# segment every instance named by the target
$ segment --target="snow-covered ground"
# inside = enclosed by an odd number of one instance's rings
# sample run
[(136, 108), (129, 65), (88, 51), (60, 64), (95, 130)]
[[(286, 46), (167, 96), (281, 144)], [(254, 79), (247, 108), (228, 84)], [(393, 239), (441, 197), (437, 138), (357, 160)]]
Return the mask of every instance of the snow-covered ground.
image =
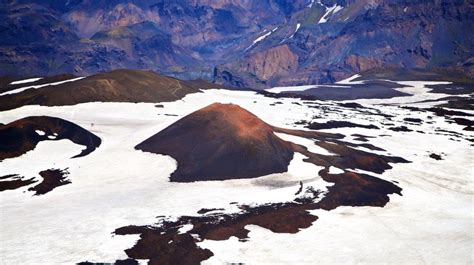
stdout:
[[(298, 99), (275, 99), (243, 91), (208, 90), (203, 93), (191, 94), (176, 102), (162, 103), (163, 109), (149, 103), (90, 103), (59, 107), (27, 106), (0, 113), (0, 123), (7, 123), (28, 116), (46, 115), (62, 118), (78, 124), (102, 138), (102, 145), (86, 157), (70, 158), (84, 148), (67, 140), (42, 142), (33, 150), (20, 157), (0, 161), (0, 176), (15, 173), (40, 179), (38, 172), (50, 168), (69, 169), (71, 184), (59, 187), (44, 195), (35, 196), (25, 188), (0, 193), (0, 254), (2, 264), (70, 264), (83, 261), (109, 262), (126, 258), (124, 250), (133, 246), (139, 236), (114, 236), (110, 234), (117, 228), (129, 225), (147, 225), (155, 223), (158, 215), (174, 216), (193, 215), (201, 208), (222, 208), (232, 212), (231, 202), (250, 204), (292, 200), (300, 182), (323, 189), (330, 184), (323, 181), (317, 174), (320, 168), (303, 161), (304, 156), (297, 152), (286, 173), (268, 175), (256, 179), (183, 183), (171, 183), (167, 180), (176, 167), (176, 161), (170, 157), (137, 151), (134, 146), (188, 114), (215, 102), (238, 104), (272, 125), (289, 128), (303, 128), (293, 123), (302, 120), (312, 120), (313, 115), (320, 117), (314, 121), (347, 120), (356, 123), (377, 125), (382, 129), (345, 128), (322, 130), (346, 135), (346, 141), (355, 142), (351, 134), (361, 134), (377, 138), (369, 138), (369, 142), (388, 151), (379, 153), (400, 156), (414, 162), (407, 164), (394, 164), (392, 169), (377, 177), (398, 183), (404, 196), (392, 195), (391, 200), (385, 208), (363, 207), (341, 207), (332, 211), (314, 210), (319, 219), (311, 227), (294, 234), (276, 234), (255, 225), (247, 226), (250, 231), (250, 240), (242, 243), (235, 238), (225, 241), (205, 240), (199, 245), (210, 249), (214, 254), (205, 264), (220, 264), (230, 262), (243, 262), (251, 264), (378, 263), (411, 263), (468, 264), (474, 262), (472, 251), (474, 247), (473, 174), (474, 149), (467, 140), (451, 141), (449, 136), (433, 134), (436, 128), (444, 128), (472, 137), (474, 133), (461, 130), (462, 126), (447, 123), (443, 117), (432, 117), (432, 124), (406, 125), (402, 119), (406, 117), (427, 119), (427, 113), (417, 113), (394, 106), (375, 106), (378, 110), (395, 116), (393, 124), (410, 126), (414, 132), (395, 132), (387, 129), (381, 124), (386, 122), (384, 117), (364, 114), (329, 102), (312, 101), (315, 106), (327, 106), (331, 111), (295, 104)], [(306, 139), (278, 133), (282, 139), (304, 145), (311, 151), (324, 154), (325, 150)], [(427, 157), (432, 152), (442, 154), (444, 160), (437, 161)], [(420, 89), (413, 92), (421, 98), (429, 91)], [(371, 101), (359, 100), (364, 106), (371, 107)], [(284, 103), (271, 106), (276, 100)]]
[[(400, 87), (395, 89), (401, 92), (411, 94), (411, 96), (394, 97), (389, 99), (360, 99), (359, 102), (367, 104), (400, 104), (419, 103), (423, 103), (420, 101), (430, 100), (434, 100), (442, 98), (452, 96), (448, 94), (438, 93), (428, 93), (433, 89), (426, 87), (429, 85), (436, 85), (451, 84), (451, 82), (433, 81), (397, 81), (398, 84), (400, 84)], [(438, 105), (443, 102), (437, 102)], [(427, 105), (432, 105), (432, 103), (428, 103)]]
[(272, 93), (280, 93), (286, 91), (286, 92), (297, 91), (303, 91), (316, 87), (316, 85), (306, 85), (304, 86), (295, 86), (279, 87), (275, 87), (268, 89), (265, 90)]

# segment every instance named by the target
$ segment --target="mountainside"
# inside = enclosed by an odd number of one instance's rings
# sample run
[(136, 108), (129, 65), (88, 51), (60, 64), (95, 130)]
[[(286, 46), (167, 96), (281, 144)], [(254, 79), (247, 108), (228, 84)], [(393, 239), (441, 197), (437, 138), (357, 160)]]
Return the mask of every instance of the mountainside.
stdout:
[(222, 86), (211, 84), (202, 80), (186, 81), (160, 75), (151, 71), (119, 69), (90, 76), (83, 78), (82, 77), (71, 79), (56, 83), (44, 83), (43, 79), (23, 85), (8, 85), (0, 89), (7, 92), (0, 93), (0, 110), (5, 110), (12, 109), (26, 105), (31, 105), (35, 104), (47, 106), (60, 106), (91, 102), (167, 102), (177, 100), (182, 98), (186, 95), (192, 93), (200, 93), (200, 89), (219, 88)]
[(351, 75), (372, 69), (388, 67), (433, 69), (440, 68), (462, 69), (473, 78), (474, 40), (473, 18), (474, 3), (467, 1), (386, 1), (333, 1), (317, 1), (312, 6), (294, 14), (289, 22), (252, 47), (236, 62), (225, 63), (217, 67), (215, 74), (215, 82), (228, 83), (237, 86), (268, 87), (267, 86), (331, 83)]
[(460, 70), (472, 77), (474, 73), (474, 34), (473, 23), (474, 2), (458, 0), (415, 1), (349, 0), (267, 0), (257, 1), (235, 0), (218, 1), (208, 0), (181, 0), (177, 1), (157, 0), (135, 1), (130, 0), (98, 1), (81, 0), (67, 1), (10, 0), (0, 2), (0, 75), (52, 75), (65, 73), (84, 75), (121, 68), (147, 69), (186, 79), (206, 78), (217, 83), (241, 87), (263, 88), (278, 85), (287, 85), (332, 83), (359, 72), (387, 66), (424, 69), (447, 68)]
[(0, 75), (18, 75), (18, 69), (22, 69), (23, 75), (48, 75), (66, 73), (83, 75), (121, 68), (150, 69), (160, 72), (192, 79), (203, 76), (211, 79), (213, 66), (239, 49), (238, 45), (243, 37), (255, 34), (268, 25), (285, 23), (286, 19), (294, 10), (303, 8), (307, 0), (291, 1), (272, 0), (256, 1), (213, 1), (191, 0), (169, 1), (158, 0), (136, 1), (53, 1), (22, 0), (18, 1), (2, 1), (0, 15), (0, 33), (3, 40), (0, 41)]

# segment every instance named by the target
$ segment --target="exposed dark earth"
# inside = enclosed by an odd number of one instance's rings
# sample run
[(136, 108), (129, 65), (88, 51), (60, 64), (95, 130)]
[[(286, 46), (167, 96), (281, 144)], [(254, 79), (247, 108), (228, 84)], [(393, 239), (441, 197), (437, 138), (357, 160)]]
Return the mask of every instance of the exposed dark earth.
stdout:
[(324, 123), (320, 123), (312, 122), (307, 125), (306, 128), (313, 130), (331, 129), (335, 128), (350, 127), (357, 127), (371, 129), (378, 129), (378, 127), (373, 125), (363, 125), (350, 122), (346, 121), (331, 121)]
[(86, 147), (82, 152), (73, 157), (78, 157), (85, 156), (94, 151), (101, 143), (101, 139), (95, 135), (75, 124), (59, 118), (43, 116), (28, 117), (0, 126), (0, 161), (4, 159), (16, 157), (20, 156), (31, 150), (33, 150), (40, 141), (51, 140), (56, 140), (67, 139), (75, 143)]
[(42, 195), (47, 193), (51, 191), (57, 187), (69, 184), (72, 182), (66, 178), (68, 174), (67, 169), (63, 170), (57, 169), (49, 169), (40, 172), (39, 175), (43, 178), (42, 182), (35, 186), (28, 189), (30, 191), (36, 192), (35, 193), (35, 195)]
[(10, 190), (14, 190), (24, 186), (32, 185), (31, 184), (36, 182), (33, 178), (29, 179), (25, 179), (18, 175), (13, 174), (0, 177), (0, 191)]
[[(63, 170), (57, 169), (47, 169), (49, 170), (44, 170), (38, 173), (42, 178), (41, 182), (34, 186), (28, 188), (28, 191), (34, 192), (34, 195), (43, 195), (50, 192), (54, 189), (60, 186), (66, 185), (72, 182), (67, 178), (69, 173), (67, 169)], [(8, 175), (0, 177), (0, 192), (7, 190), (13, 190), (39, 182), (35, 178), (27, 179), (21, 176), (17, 175)]]
[(0, 110), (7, 110), (17, 108), (26, 105), (60, 106), (91, 102), (165, 102), (178, 100), (191, 93), (200, 93), (199, 89), (214, 88), (220, 88), (220, 86), (211, 84), (201, 80), (189, 81), (184, 81), (173, 78), (160, 75), (151, 71), (135, 70), (116, 70), (91, 76), (77, 81), (61, 84), (54, 86), (47, 86), (36, 89), (30, 89), (17, 93), (0, 96)]

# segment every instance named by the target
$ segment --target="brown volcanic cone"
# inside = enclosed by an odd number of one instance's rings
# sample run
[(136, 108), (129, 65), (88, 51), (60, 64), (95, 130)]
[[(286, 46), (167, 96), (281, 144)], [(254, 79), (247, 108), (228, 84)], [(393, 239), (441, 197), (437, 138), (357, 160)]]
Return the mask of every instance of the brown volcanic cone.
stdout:
[(54, 106), (71, 105), (89, 102), (166, 102), (178, 100), (191, 93), (198, 93), (202, 89), (221, 87), (218, 85), (214, 85), (201, 80), (188, 81), (184, 81), (173, 78), (160, 75), (151, 71), (137, 70), (128, 70), (122, 69), (98, 74), (76, 81), (62, 84), (55, 86), (48, 86), (36, 89), (29, 89), (19, 93), (0, 96), (0, 110), (7, 110), (17, 108), (26, 105), (37, 105)]
[(206, 180), (221, 180), (243, 178), (251, 178), (276, 173), (286, 172), (289, 164), (293, 157), (293, 153), (291, 144), (282, 140), (273, 134), (273, 128), (251, 113), (236, 105), (214, 103), (185, 117), (136, 146), (136, 149), (154, 153), (169, 155), (178, 160), (178, 168), (171, 176), (171, 181), (180, 182), (186, 182)]

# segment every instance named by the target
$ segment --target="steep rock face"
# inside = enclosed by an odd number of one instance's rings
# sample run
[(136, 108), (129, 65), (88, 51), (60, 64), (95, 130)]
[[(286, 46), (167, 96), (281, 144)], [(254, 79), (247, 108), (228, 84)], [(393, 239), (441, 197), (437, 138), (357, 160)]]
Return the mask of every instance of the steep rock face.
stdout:
[(234, 0), (219, 1), (195, 0), (165, 1), (161, 0), (55, 1), (22, 0), (2, 2), (0, 14), (0, 75), (52, 75), (66, 73), (85, 75), (121, 68), (148, 69), (184, 79), (204, 78), (218, 83), (242, 87), (265, 88), (270, 86), (331, 83), (362, 71), (383, 67), (435, 69), (440, 67), (461, 70), (473, 77), (474, 40), (473, 19), (474, 5), (471, 1), (447, 0), (443, 1), (321, 0), (264, 0), (260, 1)]
[(265, 81), (277, 75), (285, 75), (291, 73), (295, 71), (297, 66), (298, 56), (291, 52), (287, 45), (282, 45), (265, 50), (252, 55), (250, 63), (244, 71), (251, 72), (255, 72), (258, 78)]
[[(3, 41), (0, 41), (0, 75), (51, 75), (65, 73), (84, 75), (121, 68), (148, 69), (187, 79), (194, 79), (204, 77), (211, 79), (213, 66), (218, 62), (235, 57), (240, 49), (240, 41), (270, 26), (285, 23), (288, 15), (304, 7), (309, 0), (288, 1), (275, 0), (253, 1), (212, 1), (190, 0), (170, 1), (156, 0), (134, 1), (117, 0), (109, 1), (51, 1), (24, 0), (2, 2), (0, 14), (0, 30)], [(159, 29), (151, 36), (142, 36), (138, 25), (146, 24)]]
[(132, 3), (123, 1), (123, 3), (118, 3), (117, 5), (108, 7), (108, 8), (104, 6), (95, 10), (86, 10), (77, 8), (74, 10), (66, 14), (65, 20), (71, 23), (76, 29), (80, 37), (89, 37), (99, 31), (105, 31), (117, 27), (124, 27), (147, 21), (155, 22), (159, 22), (159, 15), (145, 10)]
[(186, 70), (190, 71), (192, 65), (200, 64), (197, 60), (191, 56), (192, 52), (182, 48), (172, 43), (172, 39), (170, 35), (159, 29), (156, 24), (146, 21), (127, 26), (115, 27), (109, 30), (97, 32), (89, 40), (105, 46), (109, 48), (123, 51), (126, 55), (127, 64), (136, 66), (133, 68), (145, 68), (152, 69), (157, 67), (164, 72), (172, 72), (179, 73)]
[[(249, 87), (263, 87), (267, 86), (329, 83), (343, 79), (355, 73), (383, 67), (417, 68), (428, 69), (442, 68), (459, 69), (472, 76), (472, 61), (474, 50), (474, 30), (470, 25), (474, 22), (473, 17), (469, 15), (474, 9), (474, 5), (465, 1), (434, 1), (430, 4), (422, 1), (323, 1), (293, 14), (289, 22), (245, 52), (239, 60), (218, 66), (215, 71), (215, 82)], [(246, 66), (253, 63), (255, 54), (264, 53), (285, 43), (298, 58), (297, 68), (293, 72), (285, 73), (277, 72), (263, 79), (258, 70)], [(273, 64), (279, 61), (269, 57), (264, 64)], [(223, 76), (232, 76), (232, 80), (239, 80), (238, 84), (230, 82)]]
[[(232, 64), (215, 70), (214, 82), (239, 87), (266, 88), (268, 84), (272, 84), (274, 80), (280, 76), (285, 76), (294, 74), (298, 67), (298, 55), (292, 52), (288, 46), (289, 45), (282, 45), (251, 54), (248, 60), (240, 61), (239, 69), (237, 73), (240, 77), (234, 77), (233, 75)], [(257, 82), (253, 83), (249, 83), (245, 80), (257, 78)]]
[(187, 182), (203, 180), (219, 180), (256, 177), (274, 173), (285, 172), (293, 156), (293, 152), (290, 143), (283, 141), (274, 134), (271, 127), (249, 112), (236, 105), (214, 103), (185, 117), (136, 146), (136, 149), (148, 152), (169, 155), (177, 160), (178, 165), (177, 169), (171, 176), (171, 181), (182, 182)]

